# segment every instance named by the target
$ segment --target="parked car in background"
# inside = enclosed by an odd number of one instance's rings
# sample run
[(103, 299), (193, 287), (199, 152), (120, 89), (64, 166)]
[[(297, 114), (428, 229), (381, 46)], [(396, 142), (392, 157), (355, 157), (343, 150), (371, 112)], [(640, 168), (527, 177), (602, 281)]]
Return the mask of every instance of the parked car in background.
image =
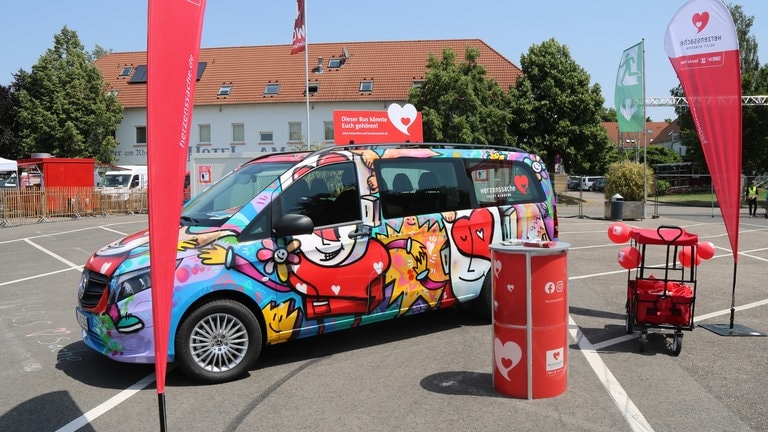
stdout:
[(593, 182), (592, 187), (592, 191), (599, 192), (603, 192), (605, 191), (605, 187), (606, 181), (605, 177), (600, 177)]
[(598, 176), (582, 176), (580, 182), (580, 189), (583, 191), (593, 191), (593, 185), (596, 180), (602, 177)]
[(568, 179), (567, 186), (567, 190), (570, 191), (578, 191), (579, 189), (580, 181), (580, 177), (576, 176), (569, 176)]

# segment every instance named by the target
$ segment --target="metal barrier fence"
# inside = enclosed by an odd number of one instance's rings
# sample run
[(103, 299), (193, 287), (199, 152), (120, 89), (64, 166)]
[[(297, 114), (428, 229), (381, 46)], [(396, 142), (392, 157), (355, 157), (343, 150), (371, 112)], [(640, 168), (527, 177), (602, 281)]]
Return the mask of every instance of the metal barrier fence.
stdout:
[[(669, 187), (664, 194), (653, 194), (649, 195), (644, 208), (643, 218), (648, 218), (690, 216), (700, 216), (721, 217), (720, 209), (708, 175), (664, 175), (659, 177), (668, 182)], [(583, 191), (558, 189), (557, 200), (558, 217), (571, 217), (601, 219), (608, 219), (610, 215), (610, 197), (602, 192)], [(768, 216), (768, 203), (766, 199), (766, 189), (768, 189), (768, 181), (762, 177), (749, 178), (745, 177), (743, 182), (747, 184), (753, 179), (758, 186), (758, 216)], [(743, 194), (741, 200), (741, 216), (748, 216), (748, 205)]]
[(110, 195), (96, 189), (87, 187), (50, 187), (46, 188), (30, 187), (22, 188), (0, 189), (0, 227), (10, 226), (63, 219), (75, 219), (87, 216), (107, 216), (115, 214), (124, 214), (147, 213), (148, 203), (146, 190), (135, 191), (127, 194)]
[[(0, 189), (0, 227), (34, 223), (60, 219), (75, 219), (88, 216), (104, 216), (124, 214), (146, 213), (148, 209), (148, 202), (146, 190), (134, 191), (128, 194), (123, 193), (112, 195), (102, 193), (99, 189), (84, 187), (53, 187), (43, 188), (22, 188)], [(698, 191), (695, 197), (685, 197), (676, 190), (665, 195), (649, 196), (644, 209), (643, 218), (654, 218), (666, 216), (702, 216), (721, 217), (715, 196), (711, 190)], [(566, 190), (564, 177), (562, 186), (558, 185), (557, 202), (558, 217), (571, 217), (601, 219), (608, 219), (610, 215), (610, 198), (601, 192)], [(760, 215), (768, 213), (764, 186), (760, 188), (758, 205)], [(746, 216), (748, 212), (746, 203), (742, 201), (742, 214)]]

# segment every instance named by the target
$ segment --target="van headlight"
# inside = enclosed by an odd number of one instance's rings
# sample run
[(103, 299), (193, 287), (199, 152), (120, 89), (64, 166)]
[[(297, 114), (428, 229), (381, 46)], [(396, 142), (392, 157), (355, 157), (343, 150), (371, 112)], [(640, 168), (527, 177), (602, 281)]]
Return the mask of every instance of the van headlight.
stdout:
[(116, 301), (118, 302), (145, 290), (151, 288), (150, 268), (148, 267), (143, 269), (123, 274), (117, 277), (117, 281), (118, 293)]

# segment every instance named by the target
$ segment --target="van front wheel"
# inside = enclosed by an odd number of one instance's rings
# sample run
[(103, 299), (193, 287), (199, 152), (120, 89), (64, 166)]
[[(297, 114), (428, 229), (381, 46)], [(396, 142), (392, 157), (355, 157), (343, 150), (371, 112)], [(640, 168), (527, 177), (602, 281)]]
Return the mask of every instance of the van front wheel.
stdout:
[(225, 299), (210, 301), (198, 307), (181, 323), (175, 341), (176, 354), (175, 359), (182, 371), (191, 378), (203, 383), (219, 383), (229, 381), (245, 374), (254, 365), (260, 354), (262, 346), (262, 329), (257, 319), (249, 309), (240, 303), (230, 300)]

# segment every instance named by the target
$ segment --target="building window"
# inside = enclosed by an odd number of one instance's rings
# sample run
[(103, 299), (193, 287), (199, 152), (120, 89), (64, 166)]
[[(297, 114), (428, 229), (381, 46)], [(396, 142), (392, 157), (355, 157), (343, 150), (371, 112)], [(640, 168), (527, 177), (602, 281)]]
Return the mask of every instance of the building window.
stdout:
[(373, 81), (365, 80), (366, 81), (361, 81), (360, 86), (360, 92), (372, 92), (373, 88)]
[(219, 89), (217, 95), (218, 96), (225, 96), (225, 97), (230, 95), (232, 87), (231, 85), (222, 85)]
[(136, 144), (145, 145), (147, 144), (147, 130), (146, 126), (136, 126), (135, 131), (136, 135)]
[(233, 124), (232, 125), (232, 142), (235, 143), (243, 143), (245, 142), (244, 135), (244, 124), (240, 123), (235, 123)]
[(289, 141), (298, 142), (302, 140), (302, 126), (301, 122), (289, 122)]
[(275, 95), (279, 93), (280, 84), (274, 83), (269, 83), (271, 84), (267, 84), (264, 90), (264, 95)]
[(199, 143), (208, 144), (210, 144), (211, 140), (211, 129), (210, 124), (199, 124)]
[(266, 142), (270, 143), (273, 142), (273, 133), (271, 132), (260, 132), (260, 142)]
[(117, 97), (119, 93), (119, 89), (112, 89), (108, 91), (108, 96)]
[(328, 62), (328, 68), (340, 68), (342, 65), (342, 59), (340, 58), (330, 58)]
[(334, 139), (334, 125), (333, 121), (325, 121), (324, 124), (324, 140), (327, 141), (333, 141)]
[(315, 82), (311, 82), (313, 83), (309, 83), (308, 86), (309, 94), (312, 95), (316, 94), (319, 90), (319, 83)]
[(131, 66), (127, 66), (122, 68), (120, 73), (119, 76), (121, 77), (130, 76), (131, 72), (133, 71), (133, 67)]
[(420, 88), (424, 86), (425, 80), (421, 79), (414, 79), (412, 83), (412, 87), (415, 88)]

